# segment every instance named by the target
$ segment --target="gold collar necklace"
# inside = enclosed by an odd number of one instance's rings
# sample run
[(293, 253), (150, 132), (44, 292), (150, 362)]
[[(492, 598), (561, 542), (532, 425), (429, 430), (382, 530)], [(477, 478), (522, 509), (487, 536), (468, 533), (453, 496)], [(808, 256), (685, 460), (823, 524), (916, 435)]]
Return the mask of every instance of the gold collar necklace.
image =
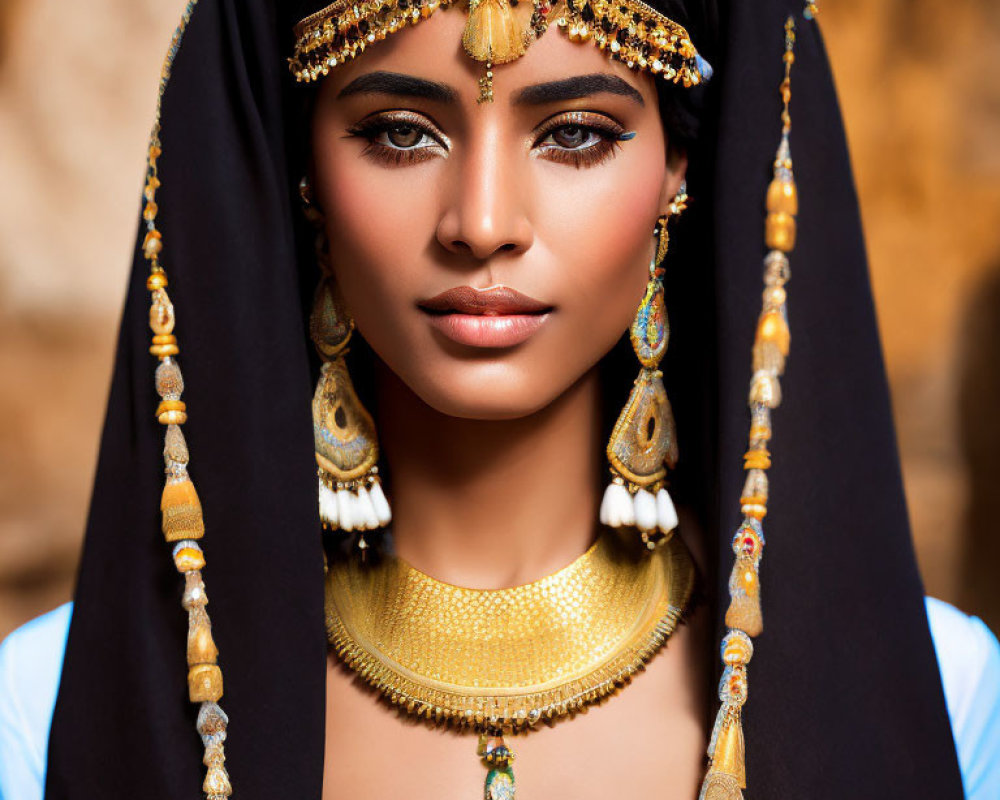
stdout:
[(556, 573), (522, 586), (495, 590), (466, 589), (434, 579), (399, 558), (388, 556), (371, 563), (348, 557), (330, 564), (326, 581), (326, 617), (329, 640), (339, 659), (388, 701), (414, 717), (479, 732), (479, 753), (488, 767), (485, 798), (514, 798), (513, 755), (503, 739), (505, 733), (525, 732), (540, 721), (555, 722), (619, 690), (660, 649), (675, 628), (690, 599), (695, 577), (694, 566), (685, 544), (676, 536), (652, 553), (628, 547), (614, 532), (604, 531), (583, 555)]

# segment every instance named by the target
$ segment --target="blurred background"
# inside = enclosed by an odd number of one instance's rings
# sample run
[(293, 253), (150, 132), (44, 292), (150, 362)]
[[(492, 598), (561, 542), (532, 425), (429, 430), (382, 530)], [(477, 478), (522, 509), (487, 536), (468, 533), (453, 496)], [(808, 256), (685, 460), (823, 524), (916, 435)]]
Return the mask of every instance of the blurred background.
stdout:
[[(933, 0), (819, 0), (819, 17), (838, 83), (860, 195), (916, 545), (927, 591), (983, 618), (996, 631), (1000, 626), (1000, 426), (1000, 5), (992, 0), (950, 0), (946, 16)], [(0, 376), (0, 634), (70, 598), (87, 509), (141, 191), (146, 138), (152, 117), (161, 58), (185, 0), (0, 0)]]

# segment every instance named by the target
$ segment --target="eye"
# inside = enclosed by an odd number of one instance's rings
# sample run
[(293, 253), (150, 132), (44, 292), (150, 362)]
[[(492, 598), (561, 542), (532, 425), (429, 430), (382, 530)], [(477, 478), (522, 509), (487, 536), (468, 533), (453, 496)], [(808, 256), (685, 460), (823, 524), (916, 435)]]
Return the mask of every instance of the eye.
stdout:
[(584, 147), (591, 146), (605, 140), (596, 130), (573, 124), (568, 124), (559, 127), (548, 136), (553, 142), (561, 147), (572, 149), (578, 149)]
[(362, 121), (348, 129), (348, 135), (365, 139), (369, 142), (361, 153), (376, 161), (394, 166), (419, 162), (448, 151), (447, 140), (432, 122), (422, 115), (407, 111), (381, 112)]
[(383, 128), (376, 140), (380, 144), (405, 149), (410, 149), (420, 146), (428, 146), (436, 143), (432, 141), (424, 142), (430, 139), (427, 133), (414, 125), (406, 122), (392, 124)]
[(581, 111), (574, 111), (557, 115), (543, 123), (538, 133), (535, 145), (543, 158), (580, 167), (596, 165), (615, 155), (615, 150), (621, 147), (620, 138), (626, 129), (614, 119), (604, 114)]

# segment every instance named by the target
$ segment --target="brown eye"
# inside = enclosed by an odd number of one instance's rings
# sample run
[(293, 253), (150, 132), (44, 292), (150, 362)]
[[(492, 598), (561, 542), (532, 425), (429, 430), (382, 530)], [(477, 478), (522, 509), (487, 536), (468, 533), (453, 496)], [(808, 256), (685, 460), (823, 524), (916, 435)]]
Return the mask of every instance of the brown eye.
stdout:
[(566, 112), (550, 117), (536, 131), (535, 147), (540, 157), (552, 161), (568, 164), (575, 167), (594, 166), (613, 156), (620, 147), (620, 140), (625, 131), (623, 125), (607, 114), (581, 110)]
[(347, 134), (367, 141), (367, 145), (362, 151), (362, 155), (387, 166), (401, 166), (416, 163), (447, 154), (449, 149), (448, 141), (439, 128), (423, 115), (408, 111), (393, 111), (374, 115), (348, 128)]
[(584, 144), (588, 141), (589, 130), (578, 125), (562, 125), (561, 127), (552, 132), (553, 141), (560, 146), (572, 149), (577, 148)]
[(390, 143), (394, 146), (402, 148), (411, 148), (419, 144), (425, 133), (412, 125), (405, 123), (398, 123), (387, 129), (386, 134)]

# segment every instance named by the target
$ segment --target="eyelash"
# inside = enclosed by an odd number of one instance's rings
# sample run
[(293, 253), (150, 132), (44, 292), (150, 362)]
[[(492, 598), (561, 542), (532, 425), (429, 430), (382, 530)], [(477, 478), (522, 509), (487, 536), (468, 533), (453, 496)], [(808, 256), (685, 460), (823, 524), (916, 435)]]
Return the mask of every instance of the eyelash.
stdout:
[[(545, 139), (564, 128), (579, 128), (587, 135), (596, 134), (600, 141), (583, 147), (569, 148), (551, 145), (542, 148), (548, 160), (572, 165), (577, 168), (595, 166), (614, 156), (621, 145), (619, 137), (626, 131), (621, 125), (605, 115), (579, 111), (572, 111), (557, 115), (544, 122), (536, 134), (535, 147), (543, 143)], [(428, 125), (424, 117), (408, 112), (389, 112), (364, 120), (350, 128), (347, 134), (368, 140), (361, 154), (387, 166), (403, 166), (419, 163), (434, 157), (434, 146), (398, 147), (376, 141), (378, 137), (400, 127), (412, 128), (423, 136), (435, 139), (440, 147), (443, 135), (433, 127)]]
[(571, 127), (579, 128), (586, 134), (595, 134), (600, 137), (598, 142), (585, 147), (571, 148), (564, 148), (557, 145), (543, 148), (552, 155), (546, 156), (555, 162), (570, 164), (578, 168), (595, 166), (616, 155), (616, 151), (622, 148), (619, 137), (625, 132), (625, 128), (612, 119), (603, 115), (579, 111), (574, 111), (557, 115), (544, 122), (538, 134), (539, 140), (547, 138), (561, 129)]

